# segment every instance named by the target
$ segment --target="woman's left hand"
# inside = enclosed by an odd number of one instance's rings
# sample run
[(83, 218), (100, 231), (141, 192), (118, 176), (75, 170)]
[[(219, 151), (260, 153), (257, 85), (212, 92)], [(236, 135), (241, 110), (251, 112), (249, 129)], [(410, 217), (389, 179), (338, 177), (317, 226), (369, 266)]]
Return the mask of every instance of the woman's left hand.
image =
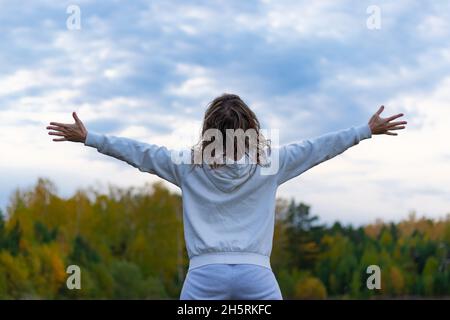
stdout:
[(380, 115), (384, 110), (384, 106), (381, 106), (377, 112), (371, 117), (368, 124), (369, 124), (372, 134), (376, 135), (380, 134), (384, 134), (388, 135), (397, 136), (398, 134), (390, 131), (406, 129), (404, 125), (406, 125), (408, 121), (401, 121), (391, 122), (398, 118), (403, 116), (404, 114), (401, 113), (387, 118), (381, 118)]

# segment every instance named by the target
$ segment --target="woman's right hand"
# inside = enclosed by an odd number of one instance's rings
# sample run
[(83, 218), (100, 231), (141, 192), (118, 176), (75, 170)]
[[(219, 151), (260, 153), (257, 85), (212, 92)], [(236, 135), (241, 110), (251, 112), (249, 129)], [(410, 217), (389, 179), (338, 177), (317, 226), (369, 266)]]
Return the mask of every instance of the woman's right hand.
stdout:
[(53, 139), (53, 141), (58, 142), (65, 141), (78, 142), (85, 143), (87, 135), (87, 131), (84, 125), (75, 112), (74, 111), (72, 115), (76, 123), (70, 124), (66, 124), (55, 122), (50, 122), (50, 126), (47, 126), (46, 130), (53, 130), (48, 132), (49, 135), (57, 136), (62, 137)]

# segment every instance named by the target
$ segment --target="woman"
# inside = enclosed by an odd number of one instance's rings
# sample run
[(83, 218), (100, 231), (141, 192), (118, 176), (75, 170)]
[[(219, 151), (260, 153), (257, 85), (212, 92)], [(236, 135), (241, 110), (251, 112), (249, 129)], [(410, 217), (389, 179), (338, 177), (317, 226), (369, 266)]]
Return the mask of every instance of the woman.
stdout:
[[(50, 135), (60, 136), (53, 141), (64, 141), (81, 142), (105, 154), (127, 162), (142, 171), (154, 174), (182, 188), (184, 235), (190, 261), (189, 269), (181, 294), (180, 299), (283, 299), (279, 287), (270, 265), (270, 257), (273, 236), (276, 193), (278, 186), (324, 161), (332, 158), (375, 134), (398, 135), (392, 131), (404, 129), (407, 121), (393, 121), (404, 114), (399, 114), (386, 118), (380, 118), (383, 106), (371, 117), (368, 123), (313, 138), (272, 148), (260, 133), (260, 125), (256, 116), (238, 95), (224, 94), (212, 101), (207, 109), (204, 117), (201, 140), (198, 145), (189, 150), (189, 161), (175, 161), (180, 153), (171, 151), (164, 147), (135, 141), (130, 139), (101, 135), (87, 130), (77, 115), (72, 113), (76, 123), (66, 124), (51, 122), (47, 128)], [(233, 136), (235, 132), (254, 132), (253, 139), (248, 136)], [(265, 171), (268, 165), (276, 169)], [(239, 143), (234, 143), (236, 137)]]

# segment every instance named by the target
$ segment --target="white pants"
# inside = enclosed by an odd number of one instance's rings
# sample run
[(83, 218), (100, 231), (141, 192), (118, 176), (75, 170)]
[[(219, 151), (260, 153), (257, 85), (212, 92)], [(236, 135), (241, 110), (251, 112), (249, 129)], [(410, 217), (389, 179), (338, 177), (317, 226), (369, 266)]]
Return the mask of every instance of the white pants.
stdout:
[(181, 291), (180, 300), (282, 300), (281, 292), (278, 283), (271, 269), (262, 266), (249, 264), (209, 264), (189, 270)]

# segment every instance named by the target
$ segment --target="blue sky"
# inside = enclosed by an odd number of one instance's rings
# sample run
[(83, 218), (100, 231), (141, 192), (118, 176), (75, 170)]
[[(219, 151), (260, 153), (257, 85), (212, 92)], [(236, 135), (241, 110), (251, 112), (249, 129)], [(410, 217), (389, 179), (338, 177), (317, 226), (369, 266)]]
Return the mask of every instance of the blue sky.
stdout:
[[(450, 151), (447, 140), (450, 135), (450, 3), (443, 1), (268, 1), (20, 1), (0, 1), (0, 180), (0, 207), (5, 208), (13, 189), (30, 187), (40, 176), (53, 179), (62, 195), (69, 195), (79, 187), (97, 186), (103, 188), (110, 183), (125, 187), (159, 180), (117, 161), (113, 161), (79, 144), (52, 144), (44, 128), (49, 121), (71, 122), (70, 113), (75, 109), (90, 130), (125, 136), (176, 148), (194, 139), (199, 130), (202, 116), (208, 102), (225, 91), (239, 94), (256, 112), (264, 128), (279, 128), (281, 144), (364, 123), (384, 103), (386, 115), (405, 112), (409, 127), (397, 137), (379, 136), (364, 142), (336, 158), (283, 185), (279, 190), (279, 197), (293, 197), (312, 205), (312, 211), (327, 222), (338, 220), (359, 224), (373, 221), (377, 218), (397, 220), (407, 217), (412, 209), (420, 215), (438, 218), (450, 213)], [(66, 9), (73, 3), (81, 8), (81, 30), (68, 30)], [(370, 4), (380, 7), (381, 29), (371, 31), (366, 24)]]

